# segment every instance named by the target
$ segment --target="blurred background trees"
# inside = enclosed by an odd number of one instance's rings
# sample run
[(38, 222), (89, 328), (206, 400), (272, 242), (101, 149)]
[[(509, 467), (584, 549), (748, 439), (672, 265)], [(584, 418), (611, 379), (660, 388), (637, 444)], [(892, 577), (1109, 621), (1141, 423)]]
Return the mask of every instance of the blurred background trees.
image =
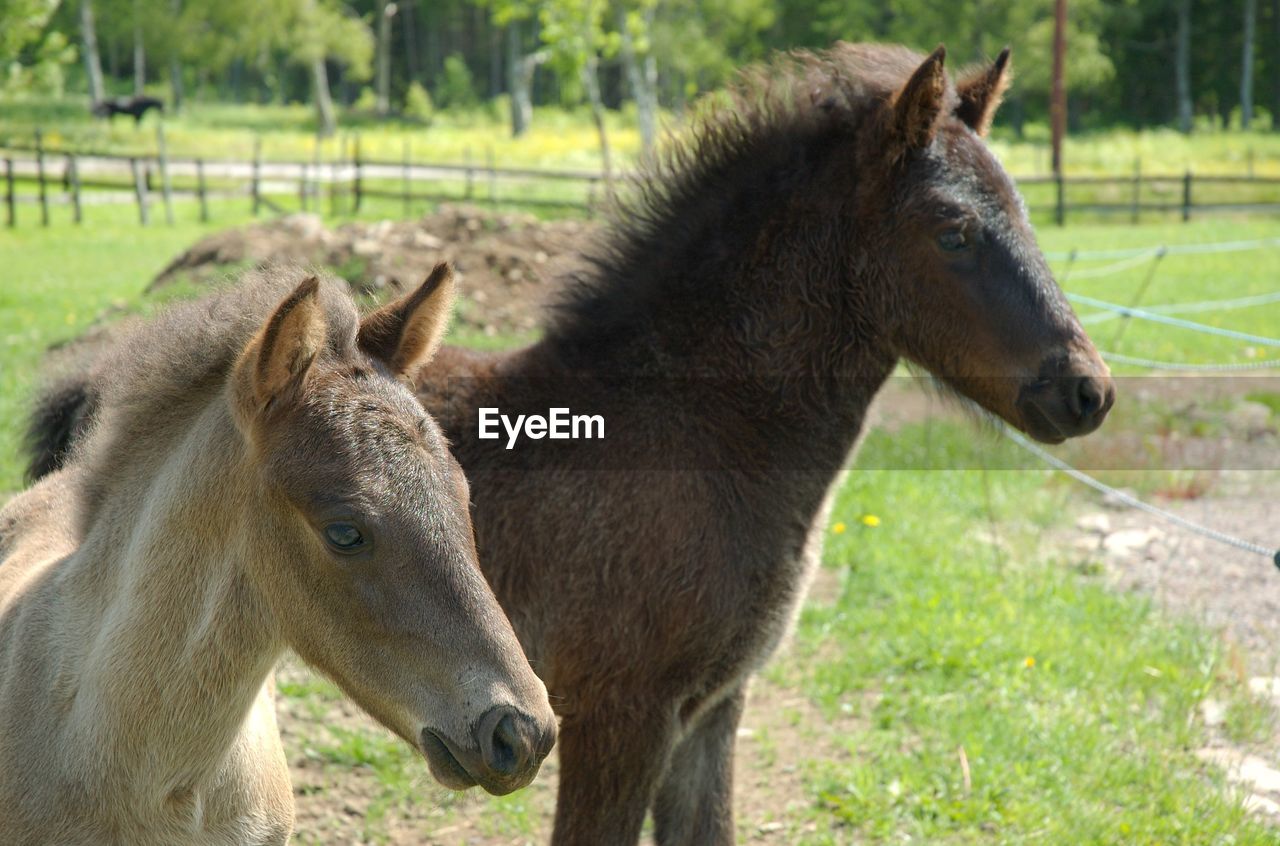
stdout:
[[(646, 146), (653, 141), (659, 110), (679, 111), (700, 93), (723, 83), (733, 68), (777, 49), (821, 48), (838, 39), (900, 41), (925, 51), (945, 40), (955, 65), (991, 57), (1005, 44), (1013, 45), (1018, 86), (1000, 121), (1015, 132), (1047, 118), (1053, 0), (710, 0), (60, 0), (0, 0), (0, 83), (7, 92), (98, 98), (149, 91), (181, 109), (189, 100), (313, 104), (320, 132), (331, 132), (337, 121), (335, 104), (379, 115), (429, 120), (435, 109), (489, 108), (503, 113), (516, 136), (528, 129), (537, 106), (584, 106), (603, 134), (602, 111), (633, 108)], [(1073, 127), (1170, 125), (1190, 131), (1196, 123), (1277, 126), (1280, 109), (1280, 0), (1069, 0), (1067, 78)]]

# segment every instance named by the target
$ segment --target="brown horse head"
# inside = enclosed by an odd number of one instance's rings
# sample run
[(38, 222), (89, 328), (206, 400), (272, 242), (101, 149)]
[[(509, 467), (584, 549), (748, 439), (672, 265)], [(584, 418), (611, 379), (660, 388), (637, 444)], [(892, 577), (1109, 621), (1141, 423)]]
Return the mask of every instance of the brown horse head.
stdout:
[(509, 792), (530, 782), (555, 739), (555, 724), (544, 687), (529, 666), (509, 624), (478, 568), (470, 521), (468, 484), (439, 430), (406, 387), (402, 377), (432, 356), (446, 325), (452, 293), (451, 272), (441, 264), (417, 291), (367, 317), (359, 328), (327, 326), (322, 297), (332, 295), (311, 277), (281, 303), (240, 354), (229, 382), (228, 397), (236, 423), (255, 459), (257, 520), (247, 542), (256, 546), (252, 575), (280, 622), (285, 639), (303, 658), (333, 678), (361, 706), (425, 755), (436, 778), (453, 789), (479, 784), (494, 794)]
[(869, 166), (878, 176), (874, 213), (860, 215), (862, 226), (873, 220), (881, 242), (895, 244), (877, 259), (898, 290), (898, 314), (911, 316), (890, 327), (896, 353), (920, 365), (978, 404), (1039, 440), (1052, 443), (1091, 432), (1099, 426), (1113, 404), (1115, 391), (1108, 370), (1059, 289), (1038, 247), (1025, 208), (1011, 180), (982, 140), (1007, 84), (1009, 51), (1005, 49), (992, 65), (964, 74), (954, 85), (943, 70), (945, 51), (941, 46), (925, 59), (901, 49), (891, 55), (910, 77), (882, 103), (873, 131), (879, 134)]

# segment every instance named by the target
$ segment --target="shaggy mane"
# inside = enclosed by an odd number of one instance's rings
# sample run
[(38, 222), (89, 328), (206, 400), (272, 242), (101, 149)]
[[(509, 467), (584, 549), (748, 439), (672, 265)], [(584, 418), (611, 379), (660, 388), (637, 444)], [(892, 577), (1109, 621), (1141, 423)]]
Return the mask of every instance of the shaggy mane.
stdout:
[(838, 144), (853, 145), (859, 130), (881, 117), (883, 104), (898, 91), (926, 57), (899, 45), (841, 43), (824, 52), (795, 51), (740, 72), (728, 90), (707, 96), (685, 137), (665, 140), (662, 152), (641, 162), (624, 195), (615, 199), (599, 241), (586, 251), (587, 270), (579, 274), (562, 298), (548, 327), (548, 337), (566, 352), (641, 331), (644, 320), (668, 296), (687, 300), (691, 292), (672, 277), (681, 277), (705, 289), (720, 281), (699, 276), (700, 268), (674, 265), (683, 256), (714, 252), (716, 245), (707, 244), (708, 226), (721, 226), (732, 220), (741, 231), (748, 228), (747, 214), (768, 214), (768, 205), (748, 198), (777, 195), (779, 177), (799, 186), (807, 167)]

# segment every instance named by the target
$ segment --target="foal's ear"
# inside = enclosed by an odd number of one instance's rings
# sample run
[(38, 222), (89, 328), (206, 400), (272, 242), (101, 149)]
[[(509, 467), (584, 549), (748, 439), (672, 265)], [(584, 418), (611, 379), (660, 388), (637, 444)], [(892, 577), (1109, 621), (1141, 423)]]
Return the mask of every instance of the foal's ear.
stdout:
[(912, 75), (905, 85), (892, 97), (891, 106), (893, 110), (892, 129), (896, 140), (908, 149), (920, 149), (928, 146), (935, 134), (938, 120), (943, 108), (946, 92), (946, 79), (944, 70), (945, 46), (939, 45)]
[(240, 401), (251, 405), (251, 410), (258, 410), (300, 387), (326, 340), (326, 324), (318, 299), (319, 281), (313, 276), (302, 282), (278, 307), (242, 352), (236, 367), (237, 386)]
[(418, 289), (380, 308), (367, 316), (361, 323), (357, 339), (358, 347), (367, 354), (382, 361), (397, 375), (410, 375), (431, 359), (446, 332), (454, 298), (454, 281), (451, 266), (442, 262), (436, 266)]
[(1011, 51), (1007, 45), (990, 66), (977, 69), (963, 75), (957, 85), (959, 103), (956, 109), (956, 116), (980, 136), (985, 136), (1010, 81), (1009, 62)]

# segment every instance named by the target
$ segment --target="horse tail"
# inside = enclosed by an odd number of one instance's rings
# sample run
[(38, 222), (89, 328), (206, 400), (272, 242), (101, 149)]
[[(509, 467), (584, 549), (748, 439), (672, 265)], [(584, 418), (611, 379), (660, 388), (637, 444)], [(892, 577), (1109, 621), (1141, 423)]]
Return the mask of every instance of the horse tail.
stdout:
[(66, 379), (56, 384), (38, 398), (27, 427), (28, 479), (34, 481), (62, 468), (75, 446), (87, 431), (97, 409), (98, 397), (86, 375)]

